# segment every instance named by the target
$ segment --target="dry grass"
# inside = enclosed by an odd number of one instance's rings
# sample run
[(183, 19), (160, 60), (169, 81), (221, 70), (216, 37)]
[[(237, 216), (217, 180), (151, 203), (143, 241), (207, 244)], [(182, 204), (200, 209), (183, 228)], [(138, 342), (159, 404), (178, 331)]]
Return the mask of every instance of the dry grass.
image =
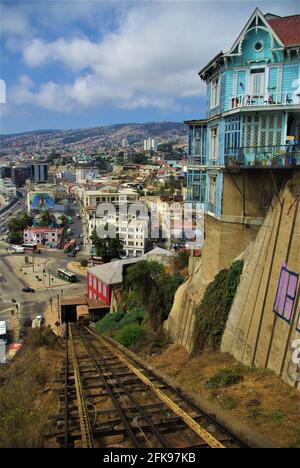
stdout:
[(0, 448), (20, 448), (43, 447), (45, 443), (44, 436), (47, 426), (47, 420), (50, 414), (55, 413), (58, 405), (57, 396), (53, 391), (52, 384), (63, 358), (62, 350), (59, 345), (50, 348), (36, 343), (36, 337), (28, 336), (28, 343), (10, 365), (1, 369), (0, 390)]
[[(239, 364), (229, 355), (218, 352), (206, 351), (195, 357), (189, 356), (183, 347), (176, 345), (169, 345), (158, 355), (147, 357), (149, 363), (174, 378), (188, 390), (204, 398), (211, 400), (228, 413), (228, 419), (231, 415), (271, 440), (279, 447), (300, 447), (300, 393), (280, 380), (273, 372), (267, 370), (247, 368)], [(226, 369), (230, 371), (230, 375), (242, 376), (239, 382), (226, 386), (225, 383), (218, 388), (209, 388), (207, 383), (218, 374), (221, 369)]]

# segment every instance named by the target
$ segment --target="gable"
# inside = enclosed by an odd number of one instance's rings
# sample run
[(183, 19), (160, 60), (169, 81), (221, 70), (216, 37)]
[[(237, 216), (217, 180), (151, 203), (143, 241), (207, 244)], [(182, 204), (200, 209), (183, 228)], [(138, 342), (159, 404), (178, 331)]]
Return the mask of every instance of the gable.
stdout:
[(244, 42), (249, 33), (259, 35), (260, 32), (264, 37), (267, 33), (269, 36), (269, 47), (274, 48), (275, 41), (279, 47), (285, 46), (281, 40), (273, 30), (269, 22), (265, 18), (261, 12), (257, 7), (251, 16), (240, 34), (233, 45), (228, 55), (235, 54), (242, 55), (242, 47)]

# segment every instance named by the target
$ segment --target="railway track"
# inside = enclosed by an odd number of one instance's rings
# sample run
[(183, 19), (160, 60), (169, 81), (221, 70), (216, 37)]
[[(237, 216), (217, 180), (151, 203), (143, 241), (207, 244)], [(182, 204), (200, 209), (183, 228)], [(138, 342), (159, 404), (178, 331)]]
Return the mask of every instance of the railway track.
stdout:
[(60, 411), (54, 418), (50, 437), (55, 438), (60, 447), (71, 448), (77, 447), (88, 448), (230, 448), (248, 447), (244, 443), (217, 422), (214, 417), (206, 414), (185, 396), (167, 384), (153, 372), (140, 365), (117, 347), (110, 341), (87, 328), (69, 324), (64, 369), (59, 383)]

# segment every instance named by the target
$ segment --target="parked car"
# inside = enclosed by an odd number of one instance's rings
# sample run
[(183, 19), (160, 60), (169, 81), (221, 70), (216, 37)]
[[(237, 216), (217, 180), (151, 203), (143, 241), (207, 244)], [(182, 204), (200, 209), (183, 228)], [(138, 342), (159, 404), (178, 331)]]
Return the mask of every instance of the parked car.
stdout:
[(31, 293), (35, 293), (35, 290), (33, 288), (29, 287), (23, 287), (22, 290), (22, 292)]

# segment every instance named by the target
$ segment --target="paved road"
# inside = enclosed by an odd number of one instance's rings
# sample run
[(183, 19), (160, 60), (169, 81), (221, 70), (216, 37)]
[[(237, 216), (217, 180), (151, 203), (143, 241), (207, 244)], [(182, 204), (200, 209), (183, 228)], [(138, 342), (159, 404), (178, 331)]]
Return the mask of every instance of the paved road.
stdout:
[[(86, 292), (86, 277), (78, 275), (78, 283), (71, 285), (67, 282), (64, 287), (47, 288), (38, 290), (34, 293), (25, 293), (21, 290), (26, 284), (23, 279), (18, 277), (15, 271), (14, 272), (6, 260), (9, 254), (5, 248), (0, 249), (0, 303), (11, 303), (12, 299), (16, 300), (21, 306), (24, 316), (29, 316), (32, 318), (41, 313), (50, 302), (50, 298), (57, 301), (57, 295), (69, 295), (80, 294)], [(40, 259), (45, 259), (46, 272), (50, 271), (51, 276), (57, 276), (57, 271), (60, 267), (66, 269), (69, 262), (76, 259), (71, 259), (62, 251), (42, 250), (42, 253), (37, 257)], [(5, 226), (10, 218), (15, 215), (21, 210), (25, 210), (24, 200), (22, 200), (0, 219), (0, 226)], [(76, 237), (79, 242), (83, 240), (77, 236), (82, 235), (82, 222), (76, 218), (75, 213), (79, 211), (77, 205), (74, 205), (74, 223), (70, 226), (73, 233), (72, 237)], [(82, 252), (77, 253), (76, 260), (80, 261), (81, 258), (86, 258)], [(4, 315), (0, 312), (0, 318), (5, 319)]]
[[(34, 293), (25, 293), (21, 291), (24, 285), (24, 280), (18, 277), (7, 262), (6, 257), (2, 255), (0, 259), (1, 264), (0, 283), (0, 302), (5, 303), (11, 303), (12, 299), (20, 303), (24, 316), (29, 316), (32, 318), (41, 313), (44, 309), (46, 305), (50, 304), (50, 297), (53, 300), (57, 300), (57, 295), (65, 295), (65, 296), (84, 293), (86, 290), (86, 283), (85, 278), (81, 278), (79, 282), (75, 284), (66, 283), (64, 287), (46, 288), (38, 290)], [(1, 317), (1, 311), (0, 313), (0, 319)]]

